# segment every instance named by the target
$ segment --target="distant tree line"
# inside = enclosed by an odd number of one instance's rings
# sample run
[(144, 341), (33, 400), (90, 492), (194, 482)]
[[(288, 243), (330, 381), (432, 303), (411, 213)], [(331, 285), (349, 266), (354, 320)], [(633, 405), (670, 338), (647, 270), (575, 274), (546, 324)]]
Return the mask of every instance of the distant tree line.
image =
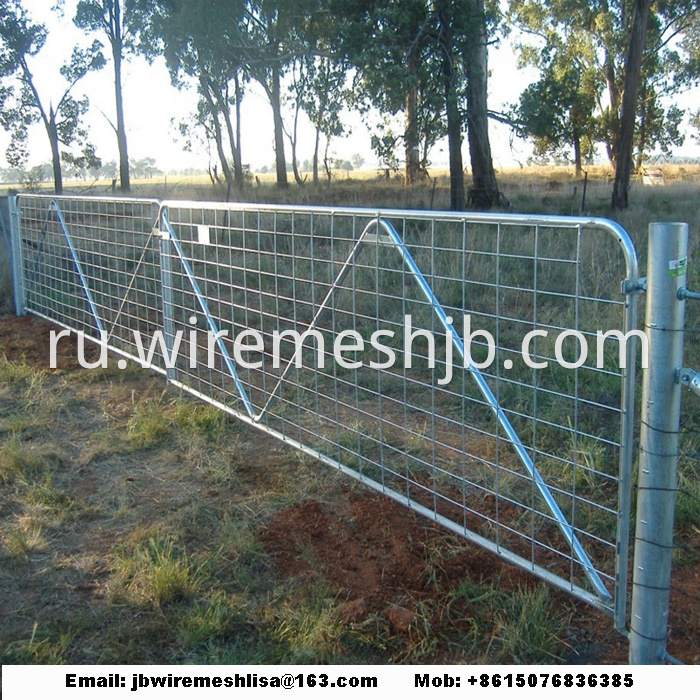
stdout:
[[(114, 160), (103, 163), (96, 158), (87, 165), (81, 162), (65, 162), (62, 167), (63, 173), (68, 179), (84, 181), (97, 180), (118, 181), (120, 170), (120, 164)], [(28, 168), (19, 166), (0, 168), (0, 182), (11, 184), (24, 184), (30, 186), (53, 181), (53, 166), (51, 161)], [(151, 157), (147, 157), (140, 159), (132, 159), (129, 163), (129, 169), (132, 177), (136, 179), (150, 179), (163, 174), (162, 170), (157, 167), (155, 159)]]
[[(72, 20), (93, 42), (75, 51), (59, 72), (65, 89), (58, 103), (50, 103), (38, 92), (30, 64), (46, 43), (46, 28), (32, 19), (29, 0), (0, 0), (0, 124), (12, 134), (6, 160), (14, 168), (27, 162), (27, 133), (31, 123), (42, 122), (50, 144), (52, 173), (57, 193), (62, 190), (62, 167), (85, 173), (98, 172), (101, 164), (82, 124), (89, 98), (74, 95), (87, 72), (112, 67), (115, 90), (114, 129), (118, 155), (114, 176), (126, 192), (135, 168), (128, 155), (121, 65), (137, 51), (150, 60), (163, 55), (175, 87), (196, 86), (197, 100), (192, 118), (178, 126), (187, 146), (201, 139), (212, 146), (211, 178), (224, 182), (228, 192), (243, 189), (250, 178), (243, 161), (242, 102), (254, 84), (266, 95), (273, 119), (276, 185), (288, 188), (290, 172), (299, 186), (308, 184), (297, 163), (299, 115), (305, 114), (315, 130), (313, 154), (306, 169), (315, 185), (337, 165), (329, 155), (331, 140), (345, 133), (344, 109), (359, 110), (372, 124), (372, 146), (387, 174), (402, 168), (407, 185), (427, 177), (432, 149), (440, 139), (448, 139), (451, 207), (488, 209), (502, 202), (491, 154), (489, 119), (499, 119), (533, 142), (537, 156), (571, 158), (578, 174), (600, 144), (615, 170), (612, 206), (626, 208), (631, 174), (655, 148), (667, 152), (684, 141), (680, 126), (684, 114), (668, 99), (699, 81), (700, 65), (700, 0), (419, 0), (80, 0)], [(489, 47), (512, 32), (521, 64), (536, 68), (540, 76), (501, 114), (488, 110)], [(463, 142), (467, 142), (472, 184), (464, 183)], [(700, 111), (689, 118), (700, 128)]]

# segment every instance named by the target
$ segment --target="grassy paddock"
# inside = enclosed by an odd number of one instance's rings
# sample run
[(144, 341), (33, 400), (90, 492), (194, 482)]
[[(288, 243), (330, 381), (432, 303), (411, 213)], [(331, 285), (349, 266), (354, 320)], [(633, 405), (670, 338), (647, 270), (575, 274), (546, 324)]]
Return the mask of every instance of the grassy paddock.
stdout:
[[(3, 586), (15, 596), (31, 580), (30, 602), (4, 631), (4, 663), (255, 663), (403, 662), (530, 663), (570, 660), (607, 661), (611, 656), (590, 658), (580, 633), (591, 613), (521, 576), (485, 565), (479, 554), (444, 534), (437, 537), (424, 525), (406, 525), (408, 550), (415, 559), (415, 587), (401, 588), (391, 599), (353, 597), (332, 575), (318, 543), (343, 526), (343, 518), (363, 524), (363, 514), (352, 510), (362, 491), (322, 466), (248, 430), (209, 407), (192, 402), (139, 371), (87, 373), (76, 370), (48, 374), (41, 366), (0, 354), (0, 481), (2, 485), (0, 533)], [(407, 189), (392, 181), (340, 178), (329, 187), (296, 189), (281, 193), (266, 181), (244, 193), (247, 200), (385, 207), (446, 207), (447, 183), (442, 174), (435, 183)], [(665, 187), (634, 187), (631, 208), (618, 217), (637, 243), (643, 269), (648, 221), (672, 219), (691, 223), (690, 289), (700, 289), (700, 280), (692, 263), (697, 247), (699, 170), (686, 167), (686, 172), (667, 170)], [(697, 400), (685, 395), (677, 516), (678, 569), (690, 571), (700, 561), (698, 489)], [(502, 186), (515, 211), (568, 213), (580, 211), (581, 184), (559, 169), (501, 173)], [(577, 476), (583, 494), (595, 491), (594, 474), (609, 470), (607, 454), (594, 440), (566, 441), (567, 457), (586, 465)], [(221, 194), (203, 183), (136, 183), (135, 195), (215, 200)], [(362, 424), (353, 438), (341, 434), (336, 440), (353, 460), (359, 439), (370, 458), (355, 466), (375, 478), (380, 451), (376, 424)], [(603, 172), (592, 172), (585, 213), (609, 216), (609, 184)], [(389, 437), (389, 450), (404, 448), (412, 465), (429, 460), (418, 424), (403, 445)], [(695, 333), (700, 329), (699, 308), (689, 302), (686, 366), (700, 367)], [(389, 506), (372, 508), (384, 540), (363, 540), (367, 552), (396, 536), (392, 523), (378, 516)], [(619, 274), (604, 262), (590, 272), (589, 282), (619, 288)], [(11, 310), (9, 276), (0, 241), (0, 307)], [(591, 510), (580, 514), (592, 534), (615, 527)], [(459, 309), (462, 293), (448, 280), (440, 291)], [(291, 527), (294, 517), (316, 524), (323, 537)], [(57, 589), (72, 592), (54, 605), (41, 607), (38, 602)], [(518, 498), (523, 478), (515, 472), (501, 475)], [(492, 274), (483, 262), (471, 270), (473, 282)], [(529, 400), (514, 387), (503, 386), (524, 408)], [(547, 477), (562, 479), (562, 463), (551, 463)], [(525, 281), (529, 272), (515, 264), (510, 274)], [(344, 539), (368, 538), (360, 525)], [(359, 271), (369, 286), (374, 282), (369, 266)], [(519, 300), (509, 299), (509, 312), (516, 316)], [(691, 648), (681, 642), (675, 654), (681, 657)], [(284, 557), (283, 545), (294, 553), (292, 563)], [(283, 540), (284, 527), (299, 539)], [(559, 435), (542, 435), (541, 440), (560, 441)], [(552, 415), (566, 409), (553, 403)], [(459, 279), (461, 264), (449, 276)], [(492, 475), (475, 476), (486, 484)], [(593, 627), (610, 628), (599, 620)]]

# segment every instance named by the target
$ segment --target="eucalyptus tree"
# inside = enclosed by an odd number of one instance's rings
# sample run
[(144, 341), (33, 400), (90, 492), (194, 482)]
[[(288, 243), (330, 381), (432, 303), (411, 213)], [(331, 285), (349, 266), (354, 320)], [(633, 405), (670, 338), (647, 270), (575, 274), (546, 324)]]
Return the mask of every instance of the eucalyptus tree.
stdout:
[(320, 148), (322, 136), (325, 140), (323, 164), (327, 176), (330, 181), (331, 171), (328, 154), (332, 138), (340, 136), (345, 132), (346, 127), (341, 117), (342, 110), (350, 101), (350, 91), (347, 86), (348, 78), (348, 70), (347, 65), (318, 50), (295, 61), (294, 78), (290, 88), (294, 95), (295, 112), (292, 143), (292, 152), (293, 168), (297, 182), (301, 183), (296, 162), (296, 135), (298, 114), (301, 109), (306, 113), (314, 129), (314, 147), (311, 164), (313, 185), (319, 185)]
[(282, 83), (294, 65), (305, 67), (311, 65), (310, 58), (319, 52), (316, 43), (319, 37), (318, 27), (329, 20), (326, 3), (322, 0), (246, 0), (245, 18), (241, 28), (240, 42), (244, 47), (245, 63), (251, 79), (255, 80), (263, 89), (272, 109), (276, 175), (278, 187), (288, 187), (284, 137), (285, 130), (282, 112), (283, 100)]
[(246, 76), (246, 44), (241, 37), (241, 27), (246, 15), (246, 2), (242, 0), (213, 0), (203, 3), (198, 0), (137, 0), (137, 7), (141, 23), (139, 49), (151, 61), (158, 55), (163, 55), (174, 86), (181, 88), (190, 83), (195, 84), (199, 99), (193, 125), (203, 127), (213, 138), (228, 190), (227, 198), (233, 186), (243, 189), (244, 181), (241, 142), (241, 104)]
[(590, 89), (586, 89), (581, 85), (586, 76), (575, 63), (567, 64), (552, 63), (543, 70), (540, 79), (526, 88), (521, 95), (512, 120), (519, 135), (533, 140), (535, 156), (549, 155), (566, 156), (569, 148), (573, 149), (573, 159), (576, 177), (582, 175), (583, 161), (592, 157), (595, 146), (595, 127), (594, 120), (595, 98)]
[[(444, 99), (441, 94), (439, 78), (439, 65), (434, 52), (434, 29), (430, 7), (425, 0), (358, 0), (350, 4), (335, 0), (331, 4), (333, 15), (338, 17), (338, 46), (343, 58), (356, 68), (354, 86), (356, 103), (365, 114), (373, 107), (382, 115), (402, 115), (404, 128), (400, 138), (403, 142), (405, 158), (405, 183), (411, 184), (423, 178), (427, 171), (427, 152), (444, 130), (443, 123)], [(380, 124), (372, 139), (381, 158), (394, 160), (393, 150), (396, 139), (386, 133)], [(390, 141), (392, 153), (383, 152)]]
[(99, 32), (106, 36), (111, 52), (114, 74), (116, 124), (110, 123), (116, 134), (118, 147), (120, 188), (125, 192), (130, 190), (130, 178), (128, 148), (125, 122), (122, 77), (122, 65), (126, 54), (133, 52), (142, 18), (135, 0), (80, 0), (77, 6), (74, 22), (77, 27), (91, 32)]
[[(163, 53), (176, 85), (185, 76), (193, 79), (212, 117), (218, 148), (227, 138), (231, 147), (234, 164), (234, 178), (237, 184), (242, 184), (240, 125), (240, 103), (246, 81), (255, 81), (261, 86), (270, 104), (273, 118), (273, 136), (278, 187), (288, 187), (285, 151), (285, 130), (282, 116), (283, 94), (283, 79), (295, 59), (308, 53), (309, 48), (301, 29), (322, 4), (317, 0), (243, 0), (138, 0), (148, 27), (145, 35), (151, 38), (150, 46), (143, 42), (143, 50), (152, 56), (158, 52)], [(235, 129), (229, 116), (232, 107), (236, 113)], [(223, 158), (222, 167), (226, 172), (227, 166)]]
[[(500, 198), (492, 163), (488, 126), (487, 91), (488, 69), (487, 65), (488, 45), (493, 28), (492, 13), (481, 0), (387, 0), (354, 2), (340, 12), (341, 0), (335, 0), (338, 15), (342, 14), (340, 25), (340, 46), (344, 56), (357, 68), (357, 85), (364, 100), (384, 114), (404, 116), (404, 131), (400, 136), (405, 148), (405, 181), (409, 184), (425, 175), (430, 147), (442, 136), (447, 136), (449, 149), (451, 205), (452, 209), (464, 209), (467, 203), (462, 155), (463, 133), (466, 126), (470, 150), (473, 184), (469, 194), (473, 204), (481, 209), (496, 205)], [(392, 161), (392, 144), (399, 140), (388, 131), (374, 135), (374, 144), (387, 162)]]
[(500, 18), (498, 3), (487, 0), (465, 0), (464, 9), (459, 11), (462, 24), (460, 45), (464, 56), (466, 79), (466, 107), (467, 129), (472, 177), (472, 185), (469, 196), (472, 205), (481, 209), (489, 209), (500, 204), (503, 198), (499, 190), (493, 164), (489, 133), (488, 121), (490, 114), (488, 108), (488, 49)]
[[(540, 3), (515, 1), (511, 6), (513, 16), (528, 35), (536, 35), (539, 45), (524, 43), (518, 45), (520, 66), (533, 66), (539, 70), (541, 76), (522, 92), (513, 112), (512, 121), (520, 136), (533, 139), (535, 155), (554, 155), (567, 157), (572, 149), (576, 176), (581, 175), (583, 159), (593, 155), (599, 126), (595, 116), (606, 83), (598, 67), (599, 49), (594, 37), (586, 31), (563, 31), (559, 22), (554, 20), (556, 8), (550, 8), (550, 15), (546, 14), (546, 8)], [(577, 27), (586, 26), (587, 17), (572, 17), (570, 22)], [(585, 14), (587, 9), (579, 8)]]
[[(450, 165), (451, 207), (456, 210), (464, 209), (467, 203), (478, 209), (489, 209), (499, 204), (502, 200), (493, 166), (488, 123), (488, 47), (497, 16), (496, 8), (485, 4), (484, 0), (434, 0), (431, 5), (435, 24), (436, 52), (441, 64)], [(472, 179), (467, 202), (465, 191), (462, 158), (462, 131), (466, 124)]]
[(20, 0), (0, 0), (0, 124), (12, 134), (7, 153), (8, 163), (13, 166), (21, 166), (28, 156), (27, 141), (31, 124), (42, 123), (50, 145), (55, 192), (59, 195), (63, 190), (63, 182), (60, 147), (83, 147), (80, 156), (67, 151), (74, 165), (87, 168), (97, 164), (98, 158), (81, 121), (89, 106), (88, 97), (76, 98), (71, 94), (78, 83), (88, 72), (102, 68), (106, 63), (98, 40), (87, 49), (74, 48), (70, 60), (58, 69), (63, 82), (56, 102), (40, 92), (31, 64), (46, 44), (47, 28), (42, 24), (34, 22)]
[[(670, 126), (650, 112), (648, 105), (655, 106), (656, 85), (665, 84), (665, 94), (672, 94), (681, 87), (683, 75), (677, 55), (674, 51), (668, 51), (660, 58), (663, 50), (675, 36), (681, 35), (696, 22), (699, 5), (698, 0), (675, 0), (671, 3), (664, 0), (634, 0), (628, 10), (631, 14), (627, 35), (624, 71), (623, 95), (621, 103), (619, 136), (617, 146), (612, 199), (612, 208), (617, 209), (626, 209), (628, 205), (635, 141), (635, 130), (644, 137), (638, 149), (640, 163), (647, 140), (646, 135), (656, 125), (654, 139), (663, 146), (665, 138), (682, 144), (682, 138), (678, 132), (677, 126), (682, 116), (682, 110), (674, 107), (667, 118)], [(638, 119), (640, 103), (642, 107), (642, 119)], [(667, 80), (652, 79), (660, 74)]]
[(335, 41), (339, 19), (331, 14), (326, 0), (315, 0), (306, 4), (306, 12), (297, 15), (287, 40), (287, 55), (286, 74), (288, 111), (294, 116), (288, 134), (292, 148), (292, 160), (294, 176), (299, 185), (305, 184), (298, 171), (297, 157), (298, 123), (302, 112), (306, 114), (314, 129), (315, 134), (312, 160), (313, 182), (318, 186), (321, 137), (325, 139), (324, 163), (326, 172), (330, 178), (331, 169), (327, 158), (331, 139), (345, 133), (346, 125), (342, 119), (342, 112), (351, 100), (351, 92), (348, 88), (349, 65), (340, 57)]
[(617, 145), (615, 175), (612, 194), (612, 208), (617, 209), (627, 209), (633, 162), (634, 134), (643, 57), (647, 36), (652, 0), (635, 0), (627, 53), (624, 66), (623, 96), (621, 102), (619, 139)]
[[(587, 106), (594, 100), (593, 120), (586, 117), (582, 123), (586, 140), (603, 143), (612, 166), (616, 169), (614, 207), (625, 207), (633, 163), (641, 165), (645, 153), (656, 147), (666, 149), (683, 142), (678, 126), (683, 114), (676, 106), (664, 107), (663, 98), (672, 96), (688, 84), (692, 61), (682, 62), (675, 43), (684, 43), (700, 8), (699, 0), (536, 0), (511, 0), (509, 6), (510, 20), (534, 41), (520, 47), (522, 62), (538, 67), (543, 73), (542, 81), (552, 80), (551, 66), (576, 71), (581, 77), (579, 94), (576, 101)], [(536, 84), (528, 88), (530, 97), (538, 88)]]
[[(619, 30), (622, 19), (619, 4), (627, 0), (598, 0), (592, 3), (586, 0), (510, 0), (510, 19), (526, 36), (534, 39), (534, 43), (520, 43), (519, 48), (521, 64), (535, 66), (543, 75), (544, 84), (530, 88), (526, 99), (534, 92), (541, 92), (547, 83), (552, 84), (566, 74), (575, 71), (579, 76), (580, 99), (588, 103), (593, 99), (595, 106), (596, 120), (586, 120), (583, 126), (587, 126), (585, 137), (592, 141), (604, 140), (610, 161), (614, 161), (616, 145), (613, 139), (619, 128), (619, 113), (622, 89), (620, 83), (623, 42)], [(570, 94), (565, 102), (572, 102)], [(558, 105), (566, 110), (569, 105)]]

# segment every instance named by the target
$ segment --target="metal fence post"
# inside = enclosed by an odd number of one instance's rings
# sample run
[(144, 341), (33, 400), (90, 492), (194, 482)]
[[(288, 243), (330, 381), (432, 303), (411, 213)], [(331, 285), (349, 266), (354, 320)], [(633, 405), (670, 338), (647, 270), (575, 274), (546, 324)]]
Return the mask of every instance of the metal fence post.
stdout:
[(656, 664), (665, 662), (669, 606), (677, 462), (679, 439), (681, 386), (678, 380), (678, 370), (682, 367), (685, 302), (678, 297), (678, 290), (684, 286), (687, 269), (688, 225), (683, 223), (650, 223), (649, 228), (647, 274), (647, 300), (645, 330), (649, 340), (649, 367), (644, 370), (640, 446), (636, 529), (629, 658), (630, 664)]
[(15, 312), (17, 316), (26, 316), (24, 276), (20, 226), (20, 213), (17, 196), (8, 197), (10, 228), (11, 258), (12, 269), (13, 289)]

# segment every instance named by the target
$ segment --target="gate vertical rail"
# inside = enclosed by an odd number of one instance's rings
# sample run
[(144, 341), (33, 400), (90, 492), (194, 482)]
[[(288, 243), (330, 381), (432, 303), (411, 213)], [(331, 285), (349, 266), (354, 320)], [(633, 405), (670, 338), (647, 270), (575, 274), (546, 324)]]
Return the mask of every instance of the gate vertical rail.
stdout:
[[(160, 266), (162, 297), (163, 327), (163, 336), (168, 356), (174, 359), (174, 354), (173, 350), (175, 341), (173, 288), (172, 281), (171, 252), (171, 244), (170, 230), (166, 223), (164, 212), (159, 212), (157, 223), (160, 233), (159, 245), (160, 249)], [(176, 372), (174, 366), (166, 361), (166, 375), (169, 381), (175, 380)]]
[(20, 213), (16, 196), (11, 196), (8, 200), (9, 207), (10, 229), (10, 238), (11, 256), (15, 312), (17, 316), (22, 316), (26, 315), (25, 301), (25, 290), (23, 268), (22, 248), (20, 234)]
[(645, 328), (649, 341), (649, 367), (644, 370), (641, 421), (638, 492), (629, 658), (631, 664), (656, 664), (665, 661), (670, 597), (670, 583), (676, 489), (676, 477), (679, 443), (681, 384), (677, 381), (683, 358), (685, 303), (679, 292), (684, 286), (687, 268), (688, 238), (688, 223), (652, 223), (649, 227), (647, 302)]

